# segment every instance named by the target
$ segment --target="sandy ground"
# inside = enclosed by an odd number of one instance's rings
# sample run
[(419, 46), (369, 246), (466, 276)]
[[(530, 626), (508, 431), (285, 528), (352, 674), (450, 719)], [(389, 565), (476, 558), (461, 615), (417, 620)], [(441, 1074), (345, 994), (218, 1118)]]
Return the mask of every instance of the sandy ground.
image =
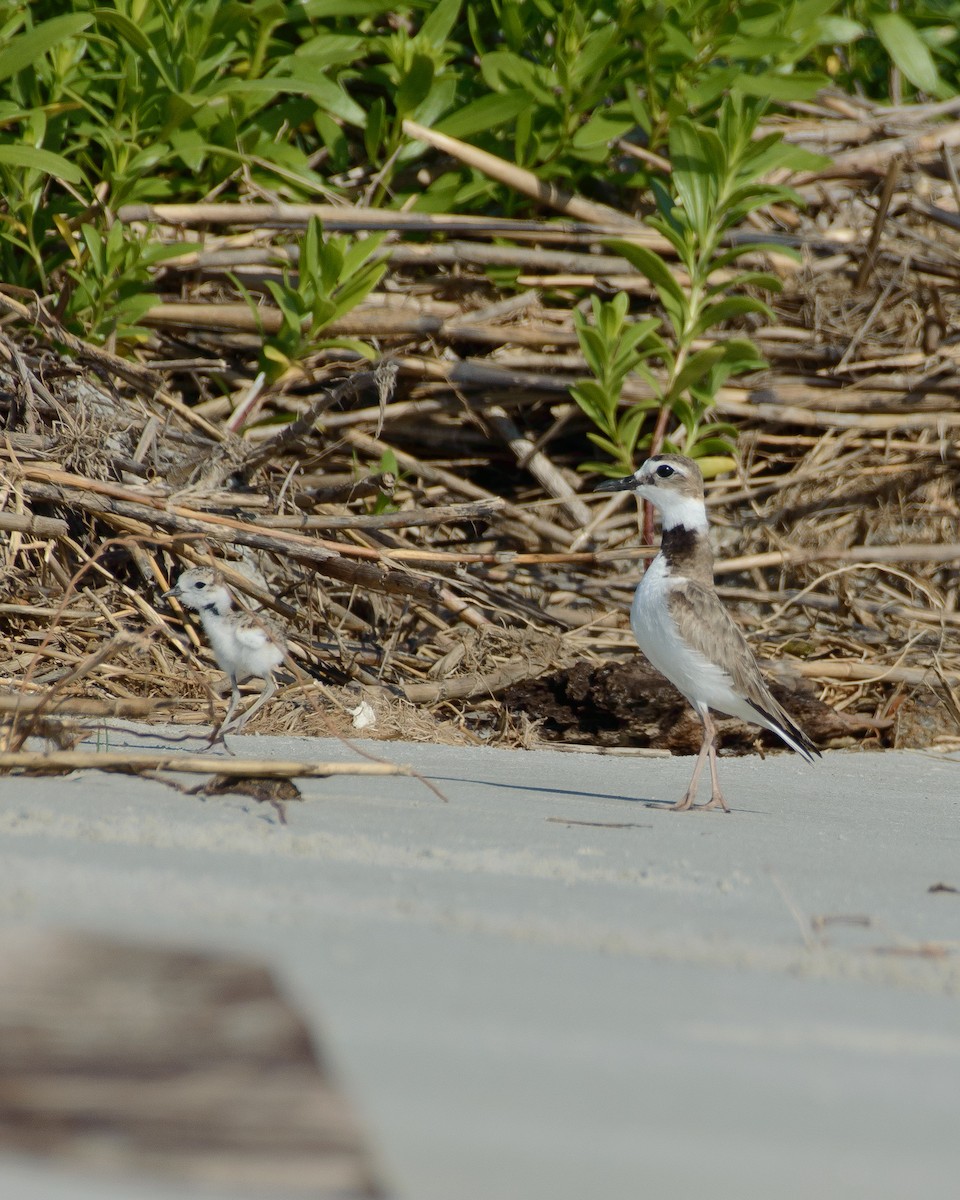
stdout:
[[(192, 798), (156, 782), (90, 773), (67, 779), (0, 778), (0, 920), (249, 953), (269, 963), (333, 1058), (396, 1196), (413, 1200), (561, 1200), (568, 1197), (848, 1198), (954, 1194), (960, 1171), (960, 894), (928, 889), (941, 883), (960, 888), (960, 763), (918, 752), (830, 753), (814, 768), (791, 756), (729, 759), (720, 765), (733, 814), (673, 814), (662, 809), (685, 789), (691, 761), (380, 744), (370, 749), (429, 773), (450, 797), (446, 805), (411, 778), (307, 780), (284, 828), (271, 809), (240, 797)], [(85, 1196), (82, 1180), (0, 1158), (0, 1195)], [(280, 758), (352, 759), (339, 743), (262, 737), (231, 739), (236, 751)], [(163, 1186), (145, 1181), (115, 1194), (168, 1200)], [(113, 1197), (113, 1186), (91, 1181), (89, 1195)]]

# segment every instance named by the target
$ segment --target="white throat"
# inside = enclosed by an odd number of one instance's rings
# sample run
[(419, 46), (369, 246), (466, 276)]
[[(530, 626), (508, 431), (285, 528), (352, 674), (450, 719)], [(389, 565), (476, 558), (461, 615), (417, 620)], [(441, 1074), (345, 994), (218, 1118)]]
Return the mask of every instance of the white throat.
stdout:
[(642, 485), (636, 489), (638, 495), (652, 503), (661, 513), (663, 530), (679, 527), (705, 532), (709, 528), (704, 501), (700, 498), (686, 496), (657, 487), (648, 485)]

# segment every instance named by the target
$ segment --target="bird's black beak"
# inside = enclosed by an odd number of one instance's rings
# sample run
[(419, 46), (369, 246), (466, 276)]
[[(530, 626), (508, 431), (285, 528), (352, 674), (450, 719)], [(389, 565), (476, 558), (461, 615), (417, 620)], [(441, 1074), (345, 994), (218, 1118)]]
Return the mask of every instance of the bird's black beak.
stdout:
[(630, 475), (623, 478), (605, 480), (594, 487), (593, 492), (617, 492), (629, 490), (633, 490), (637, 485), (637, 481), (635, 475)]

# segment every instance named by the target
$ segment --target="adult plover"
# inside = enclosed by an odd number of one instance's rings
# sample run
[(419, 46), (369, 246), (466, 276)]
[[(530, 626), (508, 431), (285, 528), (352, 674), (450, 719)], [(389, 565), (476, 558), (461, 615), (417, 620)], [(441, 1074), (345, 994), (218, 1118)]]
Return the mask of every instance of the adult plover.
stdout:
[(183, 605), (197, 612), (219, 666), (229, 677), (233, 693), (227, 712), (214, 736), (222, 737), (229, 727), (240, 700), (239, 681), (252, 676), (264, 679), (264, 687), (258, 699), (235, 724), (233, 732), (238, 732), (272, 696), (277, 686), (273, 673), (287, 655), (287, 648), (283, 636), (275, 626), (261, 615), (233, 610), (231, 595), (217, 572), (209, 568), (199, 567), (188, 569), (164, 595), (177, 597)]
[[(662, 548), (644, 574), (633, 598), (630, 625), (645, 656), (687, 699), (703, 722), (703, 739), (687, 793), (673, 808), (728, 808), (718, 782), (715, 743), (716, 731), (710, 708), (767, 728), (810, 762), (821, 752), (771, 695), (746, 640), (722, 604), (714, 588), (712, 550), (710, 545), (701, 471), (692, 459), (676, 454), (659, 454), (647, 460), (633, 475), (599, 484), (594, 490), (609, 492), (629, 490), (657, 507), (662, 517)], [(707, 805), (693, 805), (705, 758), (709, 757), (713, 795)]]

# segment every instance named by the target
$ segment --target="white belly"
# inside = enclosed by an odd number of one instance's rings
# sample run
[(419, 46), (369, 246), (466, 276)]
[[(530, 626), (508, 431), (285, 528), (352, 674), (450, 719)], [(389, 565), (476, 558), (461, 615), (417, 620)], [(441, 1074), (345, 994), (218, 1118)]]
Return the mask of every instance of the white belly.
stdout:
[[(714, 708), (739, 716), (745, 707), (743, 700), (734, 692), (730, 674), (681, 640), (669, 612), (668, 601), (671, 588), (680, 582), (666, 575), (664, 560), (659, 555), (645, 573), (635, 593), (631, 609), (631, 625), (640, 648), (652, 665), (674, 684), (695, 709)], [(757, 721), (756, 714), (746, 716), (747, 720)]]
[(249, 676), (265, 677), (283, 661), (283, 650), (273, 642), (260, 629), (240, 627), (232, 617), (204, 621), (204, 626), (219, 666), (231, 676), (241, 680)]

